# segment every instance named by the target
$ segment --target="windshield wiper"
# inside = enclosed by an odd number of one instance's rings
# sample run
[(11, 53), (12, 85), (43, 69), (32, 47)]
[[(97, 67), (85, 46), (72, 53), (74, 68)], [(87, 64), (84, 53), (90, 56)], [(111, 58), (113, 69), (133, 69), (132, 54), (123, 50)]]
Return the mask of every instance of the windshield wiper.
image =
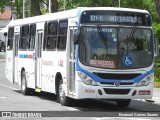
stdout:
[(104, 35), (102, 31), (102, 27), (99, 25), (97, 25), (97, 28), (99, 29), (97, 29), (102, 41), (105, 46), (106, 44), (106, 48), (108, 46), (107, 43), (107, 42)]
[[(128, 39), (127, 46), (127, 55), (129, 51), (128, 49), (128, 45), (131, 40), (135, 34), (135, 33), (138, 28), (137, 23), (136, 26), (132, 28), (131, 32), (128, 38), (126, 39)], [(133, 42), (134, 42), (134, 41), (133, 40)]]

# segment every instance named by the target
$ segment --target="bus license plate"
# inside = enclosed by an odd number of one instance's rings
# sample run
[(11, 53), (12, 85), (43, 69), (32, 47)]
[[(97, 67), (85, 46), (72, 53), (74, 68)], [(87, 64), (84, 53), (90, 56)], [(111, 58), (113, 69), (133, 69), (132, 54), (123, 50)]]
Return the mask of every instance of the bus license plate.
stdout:
[(149, 90), (140, 90), (139, 93), (139, 95), (150, 95), (151, 93), (151, 91)]

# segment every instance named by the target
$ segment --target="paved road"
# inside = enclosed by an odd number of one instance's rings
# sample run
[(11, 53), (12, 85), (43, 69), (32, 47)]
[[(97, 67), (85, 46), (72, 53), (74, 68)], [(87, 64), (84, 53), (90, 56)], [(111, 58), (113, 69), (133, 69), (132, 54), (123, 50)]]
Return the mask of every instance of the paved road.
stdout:
[[(156, 112), (160, 112), (160, 89), (154, 89), (154, 103), (149, 103), (143, 100), (133, 100), (128, 108), (122, 108), (118, 107), (115, 103), (111, 102), (105, 101), (87, 100), (75, 101), (71, 107), (62, 106), (56, 102), (56, 99), (54, 95), (46, 93), (36, 94), (35, 94), (31, 96), (23, 96), (20, 92), (20, 87), (16, 85), (11, 84), (10, 82), (6, 80), (5, 75), (4, 69), (5, 67), (5, 59), (0, 59), (0, 111), (18, 111), (22, 112), (29, 111), (36, 111), (34, 112), (43, 111), (48, 111), (45, 113), (41, 113), (48, 116), (55, 116), (59, 117), (55, 119), (63, 119), (59, 116), (65, 116), (72, 117), (67, 119), (75, 119), (74, 116), (75, 117), (81, 117), (76, 119), (84, 119), (83, 116), (86, 119), (98, 120), (107, 120), (109, 119), (106, 117), (96, 117), (99, 116), (111, 116), (113, 117), (114, 115), (118, 116), (124, 113), (139, 114), (147, 114), (148, 112), (151, 114), (156, 114)], [(117, 117), (115, 118), (109, 118), (110, 119), (114, 119), (119, 120), (124, 119), (122, 120), (134, 119), (136, 118), (121, 117)], [(137, 119), (142, 120), (149, 120), (152, 119), (147, 117), (149, 116), (142, 118), (144, 117), (137, 116)], [(151, 118), (156, 120), (157, 118), (156, 116), (155, 118)], [(48, 118), (41, 118), (45, 120)], [(19, 118), (15, 118), (20, 120), (22, 120)], [(88, 117), (86, 118), (86, 116), (90, 116)], [(37, 120), (39, 120), (38, 117)]]

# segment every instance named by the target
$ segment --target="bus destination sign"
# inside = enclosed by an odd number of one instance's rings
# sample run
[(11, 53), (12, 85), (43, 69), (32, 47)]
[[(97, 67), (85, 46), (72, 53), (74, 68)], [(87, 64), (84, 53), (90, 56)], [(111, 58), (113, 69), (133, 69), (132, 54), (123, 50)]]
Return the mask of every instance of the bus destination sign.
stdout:
[(81, 23), (88, 23), (86, 24), (93, 23), (103, 23), (117, 25), (115, 24), (122, 25), (120, 24), (125, 25), (129, 25), (146, 26), (151, 26), (151, 18), (149, 14), (145, 13), (134, 12), (116, 11), (87, 11), (83, 12), (83, 13), (81, 17)]
[(90, 21), (94, 22), (98, 21), (96, 22), (100, 21), (99, 22), (107, 21), (114, 22), (123, 22), (121, 23), (125, 22), (136, 23), (137, 21), (137, 17), (129, 16), (110, 16), (104, 15), (106, 16), (102, 15), (90, 15)]

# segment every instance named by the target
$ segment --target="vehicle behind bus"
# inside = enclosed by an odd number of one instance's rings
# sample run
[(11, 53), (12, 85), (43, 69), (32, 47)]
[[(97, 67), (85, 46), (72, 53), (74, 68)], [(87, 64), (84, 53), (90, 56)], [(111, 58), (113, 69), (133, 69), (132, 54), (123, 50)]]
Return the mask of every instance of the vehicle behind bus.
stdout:
[(0, 52), (3, 51), (5, 52), (5, 46), (6, 48), (4, 41), (0, 40)]

